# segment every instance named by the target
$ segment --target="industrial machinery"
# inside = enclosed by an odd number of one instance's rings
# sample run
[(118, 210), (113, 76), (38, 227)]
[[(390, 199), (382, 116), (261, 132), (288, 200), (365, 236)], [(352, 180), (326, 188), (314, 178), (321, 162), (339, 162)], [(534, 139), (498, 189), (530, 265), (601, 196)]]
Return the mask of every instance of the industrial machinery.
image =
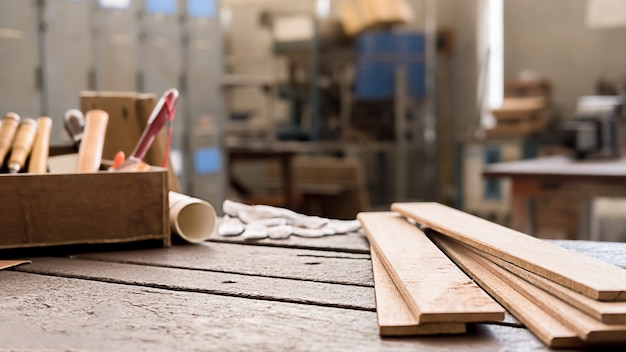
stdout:
[(596, 158), (617, 158), (621, 157), (620, 129), (620, 118), (624, 103), (623, 99), (618, 96), (586, 96), (578, 99), (576, 114), (573, 119), (564, 123), (562, 129), (562, 142), (565, 147), (569, 149), (574, 157), (579, 159)]

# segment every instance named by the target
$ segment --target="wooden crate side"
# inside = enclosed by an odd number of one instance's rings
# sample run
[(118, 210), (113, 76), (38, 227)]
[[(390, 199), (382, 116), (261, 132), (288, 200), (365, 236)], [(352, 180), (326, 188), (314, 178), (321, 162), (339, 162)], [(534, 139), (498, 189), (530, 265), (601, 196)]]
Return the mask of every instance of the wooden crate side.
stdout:
[(4, 218), (0, 225), (0, 248), (32, 247), (54, 245), (125, 242), (153, 239), (163, 239), (165, 245), (169, 244), (169, 225), (167, 195), (167, 177), (166, 170), (136, 173), (108, 173), (25, 175), (2, 175), (3, 201), (0, 206)]

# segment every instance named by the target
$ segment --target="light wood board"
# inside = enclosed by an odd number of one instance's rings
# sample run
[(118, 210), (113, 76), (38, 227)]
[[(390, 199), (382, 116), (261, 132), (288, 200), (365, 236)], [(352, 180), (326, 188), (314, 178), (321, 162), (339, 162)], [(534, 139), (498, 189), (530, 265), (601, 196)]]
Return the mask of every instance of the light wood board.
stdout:
[(424, 225), (482, 251), (512, 263), (596, 300), (607, 301), (626, 301), (626, 270), (556, 246), (538, 239), (438, 203), (393, 203), (392, 209)]
[(359, 213), (358, 217), (371, 243), (405, 301), (420, 324), (425, 323), (443, 322), (447, 323), (458, 322), (500, 321), (504, 319), (504, 309), (473, 282), (432, 243), (422, 231), (397, 214), (390, 212)]
[(608, 325), (601, 322), (536, 286), (509, 272), (472, 251), (472, 255), (479, 256), (474, 259), (487, 268), (502, 280), (558, 320), (573, 330), (583, 341), (595, 343), (622, 343), (626, 342), (626, 325)]
[(533, 332), (537, 338), (550, 347), (562, 348), (581, 347), (583, 343), (572, 329), (553, 317), (516, 290), (503, 282), (500, 278), (475, 259), (480, 257), (461, 245), (444, 236), (431, 236), (432, 240), (458, 265), (496, 299)]
[(411, 312), (377, 255), (373, 247), (371, 250), (372, 265), (374, 277), (377, 320), (379, 327), (379, 332), (381, 336), (399, 336), (422, 335), (447, 334), (457, 334), (466, 332), (466, 326), (462, 323), (427, 323), (419, 324), (418, 321)]
[(626, 324), (626, 302), (601, 302), (594, 300), (544, 278), (538, 275), (481, 251), (475, 250), (476, 253), (514, 274), (570, 304), (574, 306), (606, 324)]
[(6, 269), (12, 267), (17, 266), (22, 264), (31, 263), (31, 261), (29, 260), (0, 260), (0, 270)]

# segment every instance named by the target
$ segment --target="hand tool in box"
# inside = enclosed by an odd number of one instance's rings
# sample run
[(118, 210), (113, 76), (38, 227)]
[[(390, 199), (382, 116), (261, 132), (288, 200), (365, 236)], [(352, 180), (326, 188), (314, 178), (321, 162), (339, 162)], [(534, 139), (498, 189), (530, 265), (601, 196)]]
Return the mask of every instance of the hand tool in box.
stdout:
[[(161, 97), (153, 110), (145, 128), (136, 146), (131, 154), (122, 165), (115, 169), (119, 171), (135, 169), (137, 164), (142, 161), (152, 143), (165, 124), (173, 120), (175, 113), (175, 108), (179, 95), (178, 90), (173, 88), (166, 91)], [(170, 138), (168, 136), (168, 144), (164, 158), (167, 158), (169, 151), (169, 142)]]
[(71, 109), (65, 112), (64, 119), (64, 126), (66, 131), (72, 140), (77, 149), (81, 142), (85, 125), (85, 119), (83, 113), (79, 110), (75, 109)]
[(25, 118), (19, 126), (13, 143), (10, 157), (8, 163), (10, 173), (17, 173), (23, 169), (26, 160), (32, 149), (37, 130), (37, 122), (31, 118)]
[(2, 124), (0, 128), (0, 166), (2, 166), (5, 158), (12, 144), (20, 119), (19, 115), (12, 112), (8, 112), (2, 121)]
[(92, 110), (87, 113), (85, 119), (85, 128), (82, 141), (80, 145), (78, 158), (77, 171), (80, 172), (97, 172), (100, 167), (103, 147), (109, 118), (108, 113), (102, 110)]
[(35, 173), (39, 174), (47, 172), (47, 167), (50, 143), (50, 138), (52, 123), (52, 119), (49, 117), (41, 117), (37, 119), (37, 131), (32, 150), (28, 169), (28, 173)]

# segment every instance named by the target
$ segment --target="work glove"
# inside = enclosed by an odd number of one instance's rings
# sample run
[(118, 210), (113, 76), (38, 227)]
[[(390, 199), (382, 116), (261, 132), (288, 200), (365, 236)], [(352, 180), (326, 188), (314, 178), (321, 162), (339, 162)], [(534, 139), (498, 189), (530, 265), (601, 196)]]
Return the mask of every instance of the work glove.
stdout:
[(338, 220), (300, 214), (284, 208), (261, 205), (252, 206), (228, 200), (224, 200), (222, 210), (225, 215), (222, 222), (218, 228), (218, 235), (223, 236), (239, 236), (248, 240), (268, 238), (277, 239), (285, 239), (293, 235), (303, 237), (320, 237), (338, 234), (346, 234), (352, 232), (358, 232), (361, 228), (358, 220)]

